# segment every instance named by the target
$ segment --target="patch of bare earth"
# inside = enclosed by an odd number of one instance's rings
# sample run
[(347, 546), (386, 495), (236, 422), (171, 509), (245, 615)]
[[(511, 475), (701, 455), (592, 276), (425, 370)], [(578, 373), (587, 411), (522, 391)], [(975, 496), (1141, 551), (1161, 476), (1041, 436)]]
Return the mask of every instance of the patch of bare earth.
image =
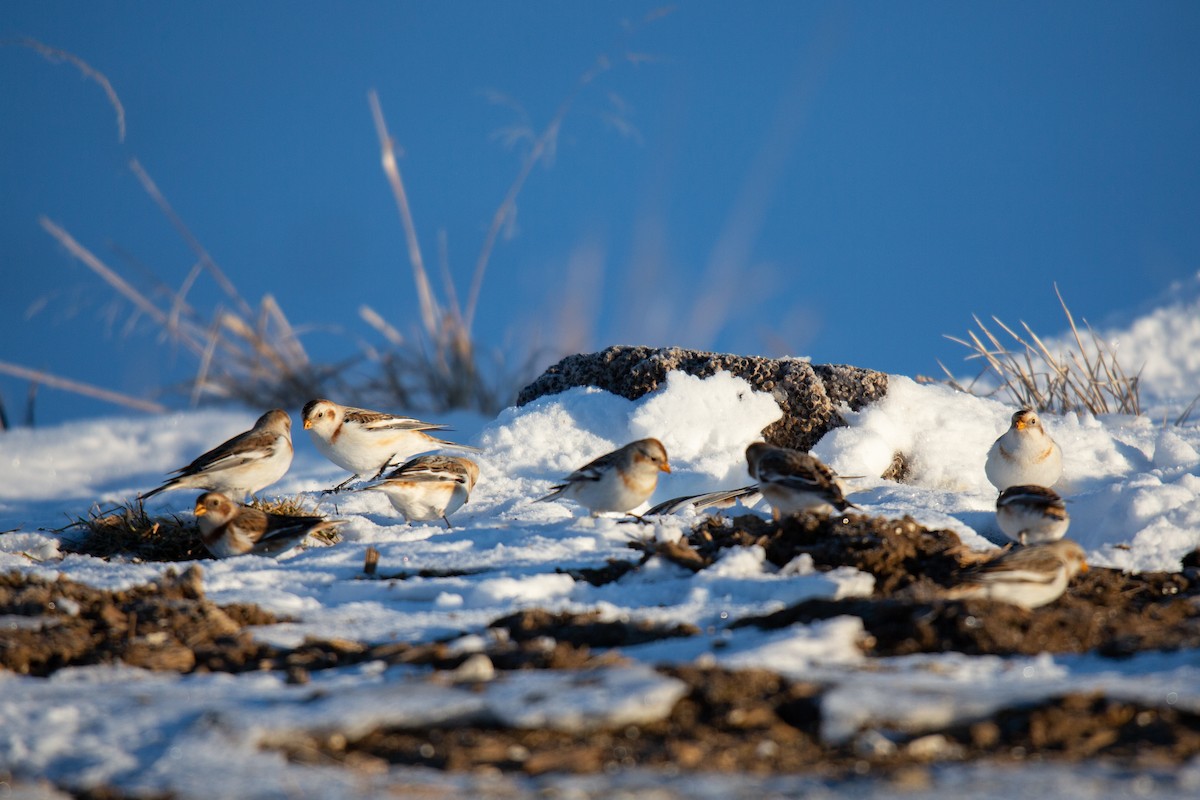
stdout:
[[(820, 739), (822, 687), (761, 670), (730, 670), (684, 666), (660, 670), (686, 683), (688, 693), (658, 722), (578, 734), (551, 730), (522, 730), (477, 724), (426, 728), (383, 727), (351, 738), (343, 732), (298, 733), (279, 746), (294, 760), (375, 769), (391, 764), (420, 765), (447, 770), (495, 769), (533, 775), (549, 772), (593, 773), (629, 767), (757, 773), (803, 772), (837, 778), (869, 770), (919, 776), (929, 762), (980, 759), (1108, 759), (1135, 765), (1175, 765), (1200, 756), (1200, 718), (1173, 706), (1152, 707), (1101, 696), (1073, 694), (1000, 710), (984, 720), (909, 737), (888, 730), (878, 734), (886, 746), (863, 749), (862, 737), (834, 746)], [(780, 628), (849, 614), (861, 618), (868, 635), (860, 645), (871, 656), (953, 651), (982, 654), (1094, 651), (1109, 656), (1200, 646), (1200, 570), (1132, 575), (1096, 568), (1075, 580), (1063, 599), (1033, 612), (989, 601), (949, 602), (936, 598), (959, 570), (979, 560), (951, 531), (928, 530), (912, 521), (850, 515), (825, 519), (806, 517), (776, 523), (751, 516), (703, 522), (682, 542), (634, 542), (638, 557), (569, 572), (577, 580), (603, 586), (661, 558), (697, 572), (713, 564), (727, 547), (759, 545), (776, 567), (807, 555), (818, 570), (850, 565), (875, 576), (875, 592), (867, 598), (804, 601), (769, 615), (735, 621), (734, 625)], [(278, 670), (302, 684), (312, 671), (370, 661), (454, 670), (472, 656), (446, 643), (310, 641), (292, 649), (258, 643), (247, 626), (273, 624), (275, 617), (253, 606), (217, 606), (204, 598), (198, 566), (142, 587), (114, 593), (63, 580), (50, 581), (14, 573), (0, 576), (0, 616), (11, 621), (0, 643), (0, 668), (44, 676), (64, 666), (116, 662), (177, 672)], [(484, 653), (496, 669), (584, 669), (622, 662), (619, 648), (659, 639), (696, 635), (696, 627), (529, 608), (494, 621), (484, 634)], [(404, 581), (407, 574), (375, 578)]]

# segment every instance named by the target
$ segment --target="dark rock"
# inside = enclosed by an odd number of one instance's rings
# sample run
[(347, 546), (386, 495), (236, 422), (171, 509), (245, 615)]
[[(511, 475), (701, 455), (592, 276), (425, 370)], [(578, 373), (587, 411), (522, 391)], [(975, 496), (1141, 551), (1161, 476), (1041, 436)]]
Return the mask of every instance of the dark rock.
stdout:
[(548, 369), (518, 394), (518, 406), (578, 386), (594, 386), (632, 400), (655, 390), (670, 371), (677, 370), (702, 378), (724, 371), (745, 379), (754, 389), (772, 394), (784, 413), (784, 418), (764, 430), (765, 439), (772, 444), (808, 451), (827, 431), (845, 424), (837, 409), (842, 403), (855, 410), (886, 395), (888, 380), (886, 374), (866, 369), (841, 365), (817, 365), (795, 358), (775, 359), (714, 353), (676, 348), (657, 349), (643, 346), (612, 346), (600, 352), (568, 356)]

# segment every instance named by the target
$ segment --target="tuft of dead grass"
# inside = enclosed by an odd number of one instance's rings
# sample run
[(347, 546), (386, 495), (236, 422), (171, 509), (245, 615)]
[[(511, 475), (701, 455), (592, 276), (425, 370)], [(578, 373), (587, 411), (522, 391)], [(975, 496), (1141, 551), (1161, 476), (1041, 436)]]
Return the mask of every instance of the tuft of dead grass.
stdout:
[[(67, 539), (63, 549), (108, 560), (115, 557), (147, 562), (173, 562), (212, 559), (211, 555), (203, 543), (195, 519), (171, 514), (150, 516), (140, 501), (104, 510), (94, 510), (85, 517), (78, 519), (66, 528), (81, 530), (81, 535)], [(249, 505), (265, 512), (287, 516), (315, 517), (313, 510), (305, 506), (300, 496), (252, 500)], [(336, 530), (317, 530), (306, 539), (320, 546), (335, 544), (342, 540)]]
[[(494, 210), (476, 259), (463, 310), (441, 242), (441, 298), (425, 263), (398, 161), (399, 147), (388, 130), (378, 95), (372, 90), (368, 99), (381, 150), (382, 168), (395, 199), (406, 239), (406, 249), (420, 312), (416, 332), (406, 336), (369, 305), (360, 309), (361, 320), (383, 339), (380, 345), (361, 344), (359, 351), (337, 363), (312, 362), (301, 340), (309, 331), (293, 325), (277, 300), (268, 293), (257, 304), (247, 300), (178, 214), (162, 190), (136, 157), (129, 160), (130, 171), (196, 259), (177, 287), (150, 276), (151, 286), (134, 284), (70, 234), (66, 227), (44, 216), (39, 221), (46, 232), (132, 306), (128, 326), (143, 318), (160, 329), (163, 340), (195, 360), (196, 371), (188, 389), (193, 406), (205, 400), (233, 400), (257, 408), (300, 406), (315, 397), (333, 397), (348, 404), (393, 409), (440, 411), (463, 408), (492, 414), (511, 402), (517, 389), (533, 375), (535, 352), (507, 365), (501, 355), (482, 359), (472, 327), (491, 256), (516, 216), (517, 199), (537, 164), (551, 164), (564, 121), (581, 94), (597, 85), (601, 76), (621, 64), (636, 66), (651, 59), (628, 46), (634, 33), (669, 12), (663, 8), (634, 23), (625, 22), (616, 46), (598, 56), (577, 79), (548, 123), (539, 132), (525, 126), (510, 139), (527, 144), (515, 177)], [(51, 375), (27, 371), (21, 375), (61, 388), (132, 407), (148, 408), (147, 403)], [(73, 55), (30, 41), (19, 41), (50, 59), (70, 61), (105, 88), (124, 126), (124, 109), (112, 84)], [(208, 308), (197, 308), (189, 298), (202, 277), (214, 283), (224, 297)], [(631, 129), (618, 104), (605, 120), (623, 134)], [(137, 271), (146, 272), (135, 259), (118, 249)], [(0, 371), (23, 369), (0, 363)]]
[[(938, 362), (953, 388), (977, 394), (1005, 393), (1012, 405), (1055, 413), (1088, 412), (1094, 415), (1112, 413), (1140, 415), (1139, 373), (1131, 375), (1120, 364), (1113, 349), (1083, 320), (1087, 335), (1082, 334), (1056, 283), (1054, 288), (1072, 333), (1075, 349), (1054, 353), (1027, 323), (1021, 322), (1019, 332), (993, 315), (992, 320), (1007, 339), (997, 334), (976, 316), (972, 316), (979, 332), (969, 330), (967, 339), (950, 336), (945, 337), (973, 351), (965, 360), (983, 360), (985, 369), (966, 387), (960, 385), (943, 363)], [(989, 373), (998, 383), (997, 388), (984, 392), (974, 391), (976, 382)]]
[(141, 501), (103, 511), (94, 510), (86, 517), (77, 519), (70, 527), (80, 529), (83, 536), (65, 542), (64, 549), (105, 559), (119, 557), (154, 562), (175, 562), (212, 558), (201, 539), (195, 521), (174, 515), (154, 516), (148, 515)]

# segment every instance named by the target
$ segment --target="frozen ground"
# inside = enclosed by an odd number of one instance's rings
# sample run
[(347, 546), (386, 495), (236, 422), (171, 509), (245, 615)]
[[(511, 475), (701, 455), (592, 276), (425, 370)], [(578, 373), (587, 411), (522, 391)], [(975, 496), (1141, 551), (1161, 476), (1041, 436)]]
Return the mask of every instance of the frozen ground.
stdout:
[[(260, 638), (286, 646), (312, 636), (382, 642), (456, 638), (469, 649), (488, 622), (522, 607), (601, 611), (608, 615), (696, 624), (703, 634), (627, 649), (642, 664), (706, 660), (730, 666), (759, 666), (826, 682), (822, 735), (835, 742), (869, 718), (913, 731), (1015, 702), (1083, 688), (1200, 711), (1200, 653), (1184, 652), (1113, 661), (1094, 656), (1015, 658), (946, 656), (867, 660), (855, 644), (863, 629), (855, 617), (773, 632), (727, 627), (729, 621), (810, 598), (870, 593), (871, 577), (847, 569), (820, 575), (802, 567), (776, 571), (756, 548), (730, 550), (719, 563), (696, 574), (657, 560), (603, 588), (576, 581), (558, 569), (602, 566), (607, 558), (629, 558), (631, 537), (678, 538), (695, 519), (687, 513), (642, 526), (591, 518), (569, 503), (534, 503), (558, 477), (628, 440), (654, 434), (666, 444), (673, 468), (651, 500), (748, 483), (741, 452), (780, 413), (772, 400), (724, 373), (704, 381), (675, 373), (663, 389), (635, 403), (597, 390), (577, 389), (502, 413), (494, 421), (453, 415), (454, 438), (482, 447), (480, 484), (449, 530), (434, 524), (403, 525), (380, 493), (342, 494), (321, 509), (347, 519), (342, 544), (304, 549), (275, 560), (252, 557), (203, 562), (205, 590), (217, 603), (252, 602), (298, 621), (261, 629)], [(674, 703), (679, 687), (647, 668), (612, 669), (585, 687), (546, 672), (504, 675), (479, 694), (437, 684), (423, 671), (369, 665), (314, 673), (310, 685), (290, 686), (277, 674), (175, 676), (123, 668), (74, 668), (42, 680), (0, 672), (0, 767), (31, 783), (40, 776), (69, 787), (111, 784), (128, 791), (166, 791), (181, 797), (372, 797), (382, 793), (506, 797), (551, 790), (559, 796), (589, 797), (659, 788), (665, 797), (759, 797), (804, 791), (874, 798), (894, 790), (866, 779), (833, 787), (813, 779), (670, 776), (637, 772), (613, 777), (528, 779), (449, 775), (407, 768), (372, 775), (289, 763), (255, 746), (265, 738), (334, 725), (346, 731), (401, 719), (447, 719), (482, 712), (520, 725), (588, 727)], [(62, 552), (54, 529), (102, 504), (125, 501), (158, 484), (165, 473), (253, 422), (258, 409), (81, 421), (0, 435), (0, 532), (0, 569), (71, 578), (99, 587), (120, 588), (153, 580), (164, 565), (101, 560)], [(985, 550), (1001, 539), (993, 514), (995, 492), (982, 473), (985, 452), (1012, 414), (1006, 405), (893, 376), (887, 397), (823, 439), (813, 451), (845, 475), (868, 476), (850, 482), (851, 498), (868, 513), (954, 529), (973, 548)], [(1177, 427), (1152, 417), (1043, 417), (1066, 454), (1062, 493), (1070, 499), (1071, 531), (1094, 563), (1134, 571), (1179, 570), (1182, 556), (1200, 546), (1200, 418)], [(1017, 771), (983, 765), (938, 768), (926, 795), (994, 797), (1057, 786), (1065, 797), (1181, 796), (1200, 791), (1200, 764), (1162, 775), (1044, 764)], [(1193, 286), (1111, 334), (1124, 352), (1145, 356), (1145, 394), (1154, 408), (1177, 415), (1200, 389), (1200, 307)], [(346, 477), (319, 456), (297, 425), (296, 460), (290, 473), (266, 494), (312, 493)], [(461, 577), (357, 581), (368, 545), (381, 552), (380, 571), (455, 570)], [(877, 479), (898, 450), (913, 464), (911, 484)], [(189, 491), (157, 496), (150, 510), (184, 514), (195, 497)]]

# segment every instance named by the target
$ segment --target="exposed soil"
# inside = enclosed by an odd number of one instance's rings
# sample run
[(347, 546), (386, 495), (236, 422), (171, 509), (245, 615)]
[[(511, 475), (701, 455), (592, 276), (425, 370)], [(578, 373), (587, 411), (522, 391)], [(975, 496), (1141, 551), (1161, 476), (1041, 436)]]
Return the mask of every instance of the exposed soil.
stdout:
[(252, 605), (233, 604), (220, 607), (203, 598), (201, 571), (194, 566), (181, 575), (169, 570), (160, 581), (122, 591), (100, 590), (65, 579), (51, 581), (14, 572), (0, 575), (0, 615), (9, 621), (0, 643), (0, 667), (20, 673), (44, 676), (64, 667), (121, 662), (148, 669), (187, 672), (217, 668), (230, 660), (230, 654), (256, 648), (245, 626), (275, 623), (276, 617)]
[[(982, 600), (959, 602), (916, 602), (892, 599), (809, 600), (764, 617), (739, 620), (734, 626), (751, 625), (772, 629), (845, 615), (860, 616), (870, 637), (862, 646), (872, 657), (956, 651), (974, 655), (993, 654), (1003, 655), (1094, 651), (1115, 658), (1146, 650), (1167, 650), (1200, 647), (1200, 611), (1193, 600), (1170, 597), (1140, 607), (1103, 605), (1086, 596), (1086, 586), (1074, 587), (1055, 604), (1030, 611), (1007, 604)], [(1089, 574), (1086, 581), (1122, 584), (1136, 577), (1109, 570), (1096, 570), (1096, 575)]]
[[(456, 669), (471, 654), (455, 651), (445, 643), (412, 644), (401, 642), (373, 645), (343, 640), (311, 640), (295, 648), (279, 648), (255, 640), (248, 626), (273, 624), (282, 620), (254, 605), (216, 605), (203, 596), (201, 568), (194, 565), (181, 575), (169, 570), (160, 581), (123, 591), (102, 590), (64, 579), (53, 581), (14, 572), (0, 575), (0, 668), (43, 677), (65, 667), (121, 662), (146, 669), (180, 672), (241, 672), (270, 669), (286, 672), (292, 681), (304, 682), (311, 671), (371, 661), (429, 666), (438, 669)], [(485, 652), (497, 669), (577, 669), (621, 660), (616, 652), (594, 653), (592, 648), (612, 648), (696, 633), (694, 626), (663, 626), (626, 620), (602, 620), (598, 614), (554, 614), (533, 609), (499, 619), (490, 626), (495, 633)]]
[(505, 629), (512, 641), (523, 642), (546, 637), (578, 647), (615, 647), (630, 646), (667, 638), (693, 636), (700, 632), (696, 626), (685, 624), (665, 626), (646, 621), (604, 620), (597, 611), (583, 614), (552, 613), (539, 609), (522, 611), (496, 620), (488, 627)]
[(340, 733), (294, 737), (280, 747), (291, 759), (306, 763), (338, 762), (361, 768), (398, 764), (459, 771), (487, 768), (536, 775), (548, 772), (595, 773), (636, 766), (674, 770), (696, 770), (758, 774), (808, 772), (836, 779), (865, 772), (896, 773), (935, 762), (988, 758), (1018, 761), (1032, 758), (1083, 759), (1104, 757), (1137, 766), (1163, 766), (1184, 763), (1200, 754), (1200, 717), (1171, 708), (1155, 708), (1089, 695), (1074, 694), (1023, 707), (1003, 710), (985, 721), (912, 737), (880, 735), (867, 747), (862, 739), (836, 745), (823, 744), (819, 736), (819, 688), (762, 670), (736, 671), (684, 667), (661, 670), (685, 682), (691, 689), (664, 721), (584, 734), (476, 726), (411, 730), (385, 727), (351, 740)]
[[(766, 773), (803, 771), (837, 778), (869, 770), (919, 770), (932, 761), (976, 759), (1105, 758), (1141, 765), (1177, 764), (1200, 755), (1200, 718), (1172, 707), (1147, 707), (1098, 696), (1071, 695), (999, 712), (987, 720), (909, 739), (890, 733), (868, 732), (845, 745), (831, 746), (819, 740), (821, 687), (760, 670), (731, 671), (691, 666), (661, 670), (687, 683), (690, 691), (660, 723), (582, 734), (476, 726), (411, 730), (384, 727), (352, 740), (341, 733), (299, 734), (282, 746), (292, 759), (359, 766), (411, 764), (450, 770), (489, 768), (535, 775), (551, 771), (595, 773), (629, 766)], [(1034, 612), (990, 601), (949, 602), (935, 598), (960, 569), (979, 560), (951, 531), (927, 530), (910, 519), (895, 521), (852, 514), (833, 518), (802, 517), (778, 523), (751, 516), (704, 522), (680, 543), (635, 541), (640, 557), (569, 572), (575, 579), (603, 586), (660, 557), (696, 572), (708, 568), (727, 547), (760, 545), (771, 563), (780, 567), (807, 553), (818, 570), (850, 565), (876, 576), (874, 594), (866, 598), (806, 601), (766, 616), (739, 620), (733, 625), (777, 628), (849, 614), (860, 617), (868, 634), (861, 647), (871, 656), (956, 651), (973, 654), (1021, 654), (1092, 651), (1118, 657), (1141, 651), (1200, 647), (1200, 569), (1135, 575), (1096, 568), (1077, 578), (1063, 598)], [(67, 666), (120, 662), (150, 669), (180, 672), (276, 670), (303, 684), (312, 671), (371, 661), (454, 670), (472, 656), (447, 642), (368, 645), (348, 640), (309, 641), (294, 649), (257, 643), (248, 627), (281, 621), (253, 604), (218, 606), (204, 597), (200, 568), (194, 565), (181, 575), (170, 570), (157, 582), (115, 593), (62, 579), (53, 581), (16, 573), (0, 575), (0, 668), (42, 677)], [(496, 619), (486, 632), (484, 654), (498, 670), (587, 668), (622, 661), (618, 648), (666, 638), (697, 635), (696, 627), (531, 609)], [(400, 581), (412, 575), (402, 573), (370, 577)]]

